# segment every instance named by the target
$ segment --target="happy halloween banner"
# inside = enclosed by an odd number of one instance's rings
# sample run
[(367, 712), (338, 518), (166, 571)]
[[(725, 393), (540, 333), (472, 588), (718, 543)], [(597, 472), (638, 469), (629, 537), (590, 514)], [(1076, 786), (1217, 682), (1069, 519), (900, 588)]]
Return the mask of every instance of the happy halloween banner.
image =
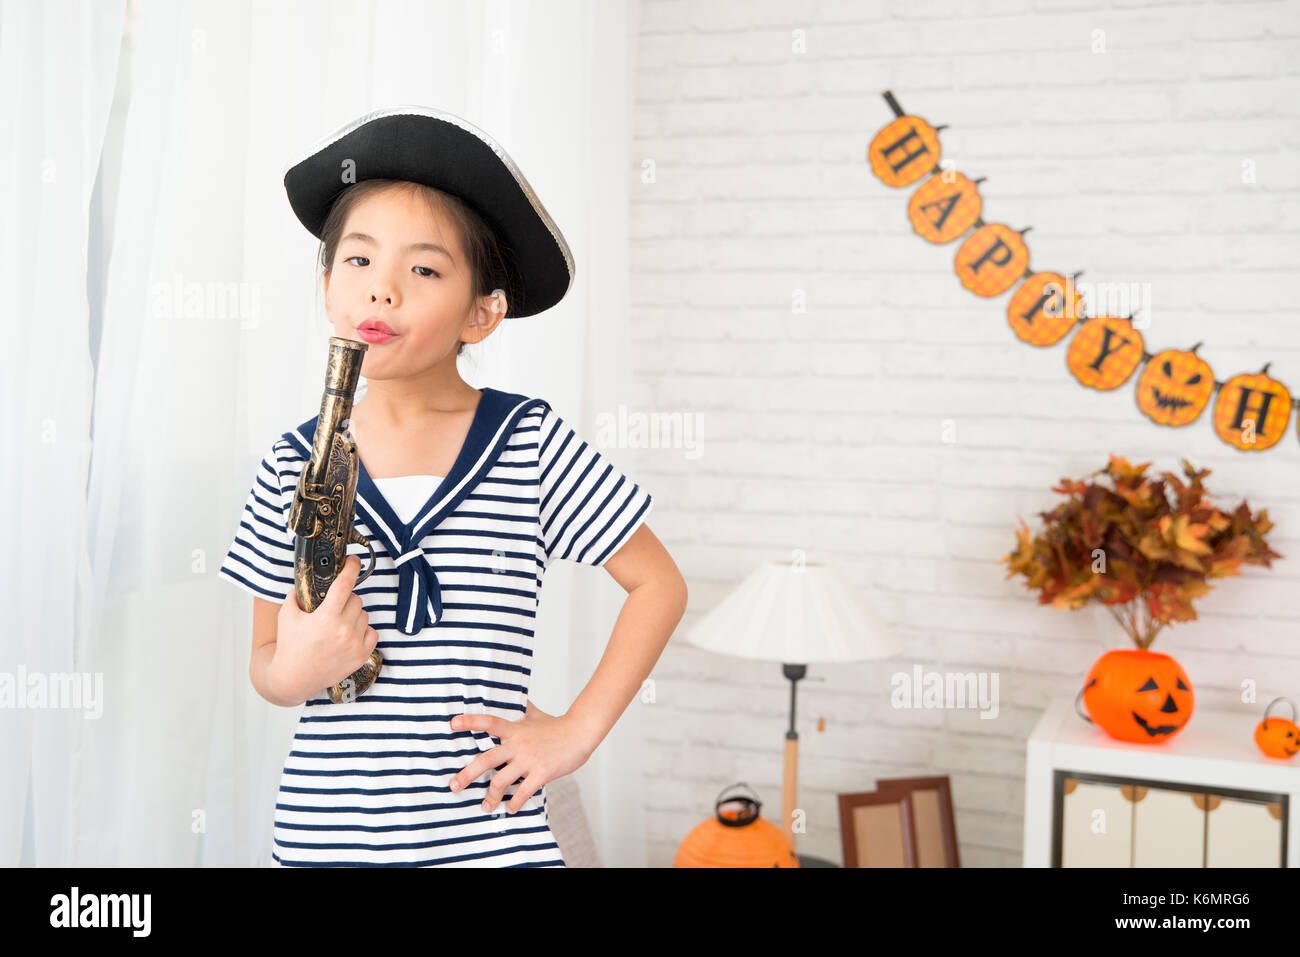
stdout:
[(1057, 272), (1032, 270), (1024, 234), (1029, 231), (983, 220), (979, 182), (941, 164), (940, 129), (917, 116), (905, 114), (890, 91), (882, 94), (895, 116), (870, 142), (866, 156), (874, 174), (889, 187), (907, 187), (928, 176), (908, 200), (908, 217), (915, 232), (930, 243), (947, 244), (964, 237), (953, 262), (962, 286), (981, 297), (997, 297), (1019, 283), (1008, 304), (1006, 318), (1016, 336), (1028, 344), (1047, 348), (1073, 332), (1066, 355), (1066, 366), (1082, 385), (1101, 391), (1112, 391), (1129, 381), (1140, 366), (1136, 390), (1137, 407), (1156, 424), (1169, 427), (1188, 426), (1202, 415), (1217, 389), (1212, 416), (1214, 431), (1226, 443), (1241, 451), (1262, 451), (1274, 446), (1287, 431), (1295, 401), (1282, 381), (1268, 375), (1269, 362), (1257, 373), (1240, 373), (1223, 382), (1217, 381), (1209, 363), (1195, 352), (1201, 345), (1150, 353), (1132, 318), (1107, 315), (1081, 316), (1082, 294), (1076, 283), (1081, 271), (1067, 277)]

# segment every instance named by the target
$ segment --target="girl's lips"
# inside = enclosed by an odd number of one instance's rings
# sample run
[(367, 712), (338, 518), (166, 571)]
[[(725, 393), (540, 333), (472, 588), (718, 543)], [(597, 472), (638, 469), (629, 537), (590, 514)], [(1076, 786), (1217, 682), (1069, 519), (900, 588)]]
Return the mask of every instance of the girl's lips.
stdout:
[(396, 338), (396, 334), (387, 333), (371, 328), (365, 328), (358, 330), (358, 337), (370, 344), (380, 344)]

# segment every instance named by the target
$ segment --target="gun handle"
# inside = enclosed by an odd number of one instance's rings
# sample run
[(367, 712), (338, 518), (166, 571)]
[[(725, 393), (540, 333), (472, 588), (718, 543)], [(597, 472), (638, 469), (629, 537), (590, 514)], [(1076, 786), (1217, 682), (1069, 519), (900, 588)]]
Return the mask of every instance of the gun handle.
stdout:
[(379, 672), (383, 658), (377, 648), (371, 653), (366, 662), (351, 675), (328, 689), (329, 696), (334, 703), (340, 703), (353, 701), (359, 695), (365, 692), (373, 683)]
[[(382, 663), (382, 656), (376, 648), (371, 653), (366, 662), (351, 675), (328, 689), (329, 696), (334, 703), (350, 702), (370, 688), (378, 674)], [(365, 580), (374, 570), (376, 558), (373, 547), (369, 541), (354, 529), (348, 543), (363, 544), (369, 551), (370, 564), (357, 579), (357, 585)]]

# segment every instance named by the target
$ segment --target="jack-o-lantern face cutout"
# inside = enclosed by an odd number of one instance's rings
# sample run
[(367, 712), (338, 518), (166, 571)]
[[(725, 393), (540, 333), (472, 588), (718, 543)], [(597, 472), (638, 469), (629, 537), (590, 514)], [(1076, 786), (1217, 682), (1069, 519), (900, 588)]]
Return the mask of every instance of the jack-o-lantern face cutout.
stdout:
[(897, 187), (910, 185), (937, 168), (940, 160), (940, 148), (937, 130), (921, 118), (909, 114), (898, 117), (886, 126), (874, 137), (867, 150), (867, 158), (874, 174), (887, 185)]
[(1053, 272), (1039, 272), (1030, 276), (1013, 294), (1007, 308), (1008, 322), (1018, 338), (1030, 344), (1043, 347), (1053, 345), (1066, 335), (1079, 316), (1080, 296), (1071, 280)]
[(1128, 319), (1102, 316), (1089, 319), (1082, 324), (1072, 339), (1067, 354), (1067, 366), (1081, 384), (1102, 391), (1112, 390), (1127, 381), (1142, 360), (1144, 348), (1142, 337)]
[(1215, 387), (1213, 372), (1208, 364), (1194, 353), (1200, 342), (1189, 351), (1166, 350), (1157, 354), (1148, 362), (1138, 380), (1136, 398), (1139, 409), (1157, 424), (1168, 426), (1184, 426), (1194, 421), (1205, 409)]
[(1214, 429), (1224, 442), (1242, 451), (1262, 451), (1275, 445), (1286, 431), (1291, 413), (1291, 395), (1285, 385), (1267, 375), (1270, 362), (1259, 373), (1236, 375), (1227, 380), (1220, 389), (1214, 409)]
[(953, 170), (946, 170), (931, 177), (914, 192), (908, 203), (908, 215), (915, 232), (930, 243), (943, 244), (953, 241), (968, 230), (980, 216), (982, 201), (976, 182)]
[(1159, 743), (1177, 734), (1186, 725), (1194, 706), (1194, 695), (1190, 681), (1176, 660), (1167, 655), (1142, 649), (1121, 649), (1108, 652), (1095, 661), (1085, 680), (1082, 696), (1089, 715), (1095, 723), (1112, 736), (1121, 740), (1143, 743)]
[(1025, 275), (1029, 260), (1029, 253), (1020, 233), (1003, 224), (986, 224), (977, 229), (959, 248), (954, 265), (959, 279), (964, 287), (980, 297), (994, 297), (1006, 291)]

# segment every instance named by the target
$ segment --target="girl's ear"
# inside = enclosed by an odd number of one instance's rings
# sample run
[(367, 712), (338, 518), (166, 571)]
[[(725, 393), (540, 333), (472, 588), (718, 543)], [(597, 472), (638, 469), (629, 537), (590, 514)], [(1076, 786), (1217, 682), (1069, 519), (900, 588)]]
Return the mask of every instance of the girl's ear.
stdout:
[(504, 317), (508, 307), (503, 289), (496, 289), (489, 295), (482, 297), (465, 324), (461, 336), (462, 341), (469, 343), (478, 343), (487, 337), (499, 324)]

